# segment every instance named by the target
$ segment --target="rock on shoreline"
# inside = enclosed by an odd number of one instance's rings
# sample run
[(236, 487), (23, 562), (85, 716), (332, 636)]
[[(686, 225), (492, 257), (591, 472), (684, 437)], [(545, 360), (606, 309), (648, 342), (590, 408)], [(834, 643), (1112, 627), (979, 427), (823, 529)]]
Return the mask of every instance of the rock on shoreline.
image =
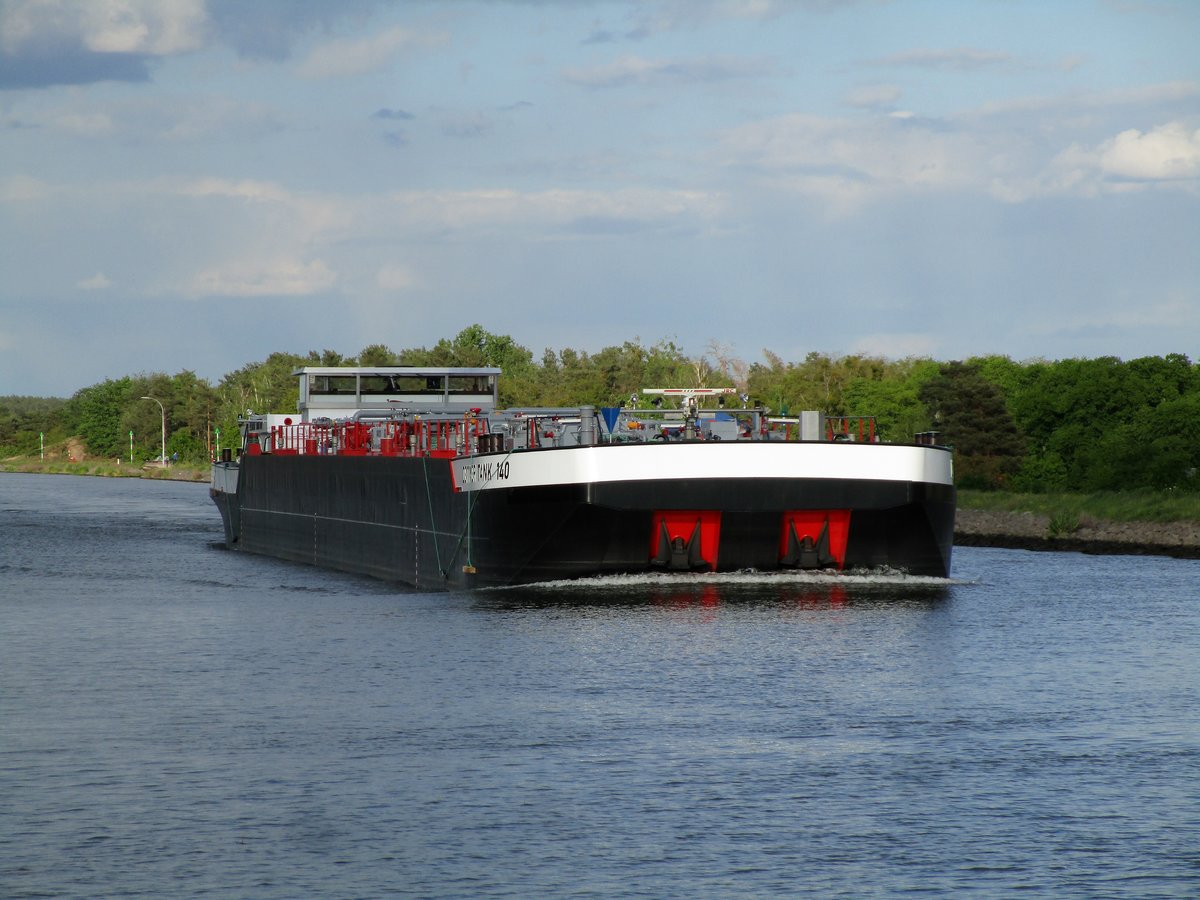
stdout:
[(1152, 522), (1114, 522), (1081, 516), (1078, 529), (1066, 535), (1049, 536), (1050, 520), (1048, 516), (1024, 512), (959, 509), (956, 516), (954, 544), (962, 546), (986, 546), (1038, 550), (1074, 551), (1099, 554), (1157, 555), (1181, 558), (1200, 558), (1200, 522), (1188, 521), (1164, 523)]

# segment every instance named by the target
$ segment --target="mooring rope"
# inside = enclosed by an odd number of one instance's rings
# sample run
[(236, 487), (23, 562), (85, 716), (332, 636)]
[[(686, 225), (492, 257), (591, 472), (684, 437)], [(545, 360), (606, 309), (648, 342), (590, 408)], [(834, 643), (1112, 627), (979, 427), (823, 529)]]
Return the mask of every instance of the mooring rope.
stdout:
[(444, 580), (447, 575), (447, 571), (442, 565), (440, 554), (440, 549), (432, 501), (432, 493), (430, 487), (428, 472), (428, 456), (422, 456), (423, 468), (430, 518), (431, 527), (438, 569)]
[[(460, 534), (450, 559), (452, 563), (461, 548), (465, 537), (467, 544), (467, 565), (473, 567), (473, 562), (470, 537), (471, 533), (471, 523), (474, 507), (478, 501), (479, 493), (482, 488), (471, 491), (465, 491), (468, 495), (467, 501), (468, 505), (466, 525)], [(515, 448), (510, 448), (501, 461), (506, 463), (513, 454)], [(495, 479), (495, 467), (492, 472), (483, 483), (486, 484)]]

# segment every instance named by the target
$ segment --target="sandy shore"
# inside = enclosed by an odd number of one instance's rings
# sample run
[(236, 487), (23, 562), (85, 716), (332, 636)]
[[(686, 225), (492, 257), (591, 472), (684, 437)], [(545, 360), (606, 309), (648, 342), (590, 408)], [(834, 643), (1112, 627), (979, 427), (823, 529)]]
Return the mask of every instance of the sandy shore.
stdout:
[(1173, 556), (1180, 558), (1200, 558), (1200, 522), (1155, 523), (1151, 522), (1114, 522), (1081, 517), (1079, 528), (1070, 534), (1054, 537), (1049, 537), (1049, 517), (1030, 513), (972, 510), (959, 508), (956, 515), (955, 544), (965, 546), (987, 546), (1042, 550), (1078, 551), (1088, 553)]

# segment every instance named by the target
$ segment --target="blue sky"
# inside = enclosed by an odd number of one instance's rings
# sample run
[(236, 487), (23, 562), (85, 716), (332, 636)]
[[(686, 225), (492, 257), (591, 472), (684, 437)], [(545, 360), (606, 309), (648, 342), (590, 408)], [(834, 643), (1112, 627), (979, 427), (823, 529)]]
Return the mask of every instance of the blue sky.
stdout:
[(749, 363), (769, 352), (798, 361), (810, 351), (956, 359), (993, 352), (1022, 359), (1200, 353), (1200, 3), (1189, 0), (954, 0), (661, 0), (654, 2), (467, 0), (0, 0), (0, 394), (66, 395), (111, 376), (189, 369), (211, 380), (276, 351), (428, 346), (476, 322), (531, 348), (596, 350), (628, 340), (672, 340), (696, 356), (715, 342)]

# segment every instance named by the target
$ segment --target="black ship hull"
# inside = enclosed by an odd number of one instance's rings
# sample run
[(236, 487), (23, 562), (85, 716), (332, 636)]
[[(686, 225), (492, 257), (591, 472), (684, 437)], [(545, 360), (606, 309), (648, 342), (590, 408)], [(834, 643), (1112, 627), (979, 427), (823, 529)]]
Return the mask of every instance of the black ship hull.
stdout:
[(836, 563), (842, 569), (889, 567), (916, 575), (945, 577), (949, 575), (955, 510), (955, 490), (950, 484), (898, 479), (819, 477), (743, 477), (724, 475), (699, 479), (614, 479), (556, 484), (489, 485), (487, 490), (464, 489), (448, 459), (431, 457), (245, 455), (225, 490), (214, 481), (212, 496), (221, 513), (228, 545), (234, 549), (385, 579), (428, 591), (497, 586), (670, 568), (664, 511), (696, 511), (695, 538), (704, 522), (706, 551), (693, 550), (694, 570), (775, 570), (797, 562), (787, 552), (789, 510), (835, 510), (849, 522)]

